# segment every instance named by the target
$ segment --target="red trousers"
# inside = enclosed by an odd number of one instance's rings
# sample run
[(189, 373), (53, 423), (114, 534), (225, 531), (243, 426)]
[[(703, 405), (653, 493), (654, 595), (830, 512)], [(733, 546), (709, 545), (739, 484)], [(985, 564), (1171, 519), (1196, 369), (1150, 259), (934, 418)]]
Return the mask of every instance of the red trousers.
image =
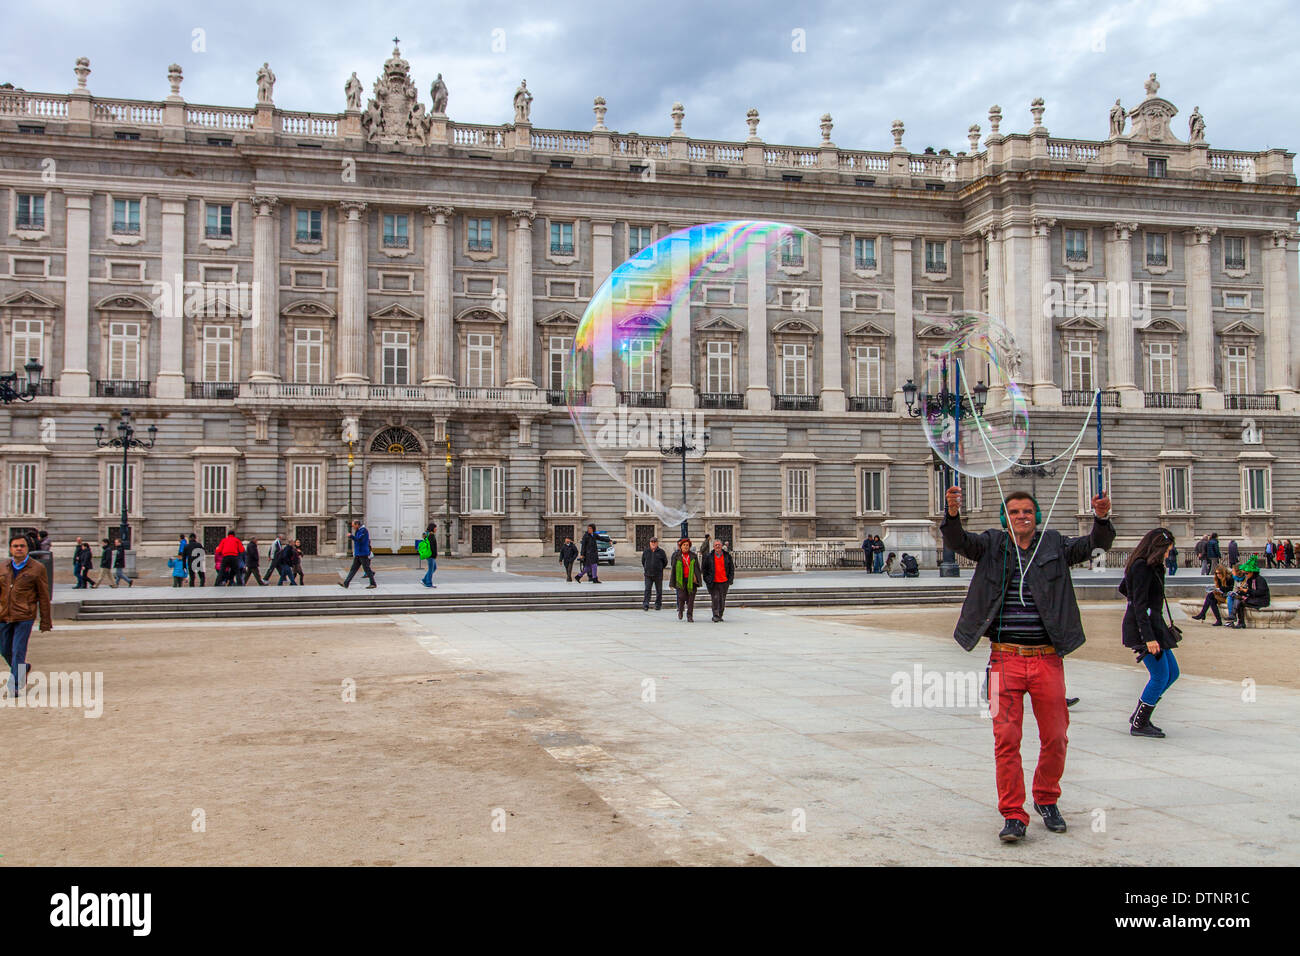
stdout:
[(1063, 659), (1054, 653), (1043, 656), (1027, 657), (1013, 653), (993, 651), (990, 658), (990, 698), (996, 693), (996, 711), (992, 714), (995, 741), (996, 779), (1000, 811), (1003, 817), (1028, 823), (1029, 817), (1024, 808), (1025, 790), (1020, 750), (1025, 692), (1029, 694), (1040, 737), (1040, 750), (1032, 788), (1034, 802), (1044, 805), (1057, 803), (1061, 792), (1059, 782), (1064, 769), (1067, 746), (1068, 710), (1065, 700)]

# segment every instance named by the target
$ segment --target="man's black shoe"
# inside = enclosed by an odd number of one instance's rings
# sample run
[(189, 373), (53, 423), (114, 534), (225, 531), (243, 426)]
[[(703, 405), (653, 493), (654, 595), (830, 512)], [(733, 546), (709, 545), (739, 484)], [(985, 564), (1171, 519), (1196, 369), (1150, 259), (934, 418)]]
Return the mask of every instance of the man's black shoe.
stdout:
[(1040, 805), (1034, 802), (1034, 808), (1042, 817), (1045, 825), (1051, 832), (1066, 832), (1067, 826), (1056, 804), (1046, 805)]
[(1078, 697), (1073, 697), (1071, 698), (1066, 698), (1067, 707), (1072, 707), (1079, 702), (1080, 698)]
[(1018, 842), (1024, 838), (1026, 834), (1026, 824), (1016, 819), (1006, 818), (1005, 825), (999, 834), (999, 838), (1004, 842)]

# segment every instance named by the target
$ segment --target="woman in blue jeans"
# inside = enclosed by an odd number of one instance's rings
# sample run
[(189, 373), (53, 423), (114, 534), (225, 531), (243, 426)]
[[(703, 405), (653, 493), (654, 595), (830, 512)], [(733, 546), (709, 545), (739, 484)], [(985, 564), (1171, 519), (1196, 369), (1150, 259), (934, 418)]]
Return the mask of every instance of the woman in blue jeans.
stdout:
[(1165, 560), (1174, 548), (1174, 537), (1168, 529), (1156, 528), (1146, 534), (1130, 555), (1119, 591), (1129, 599), (1122, 626), (1122, 643), (1135, 651), (1137, 658), (1148, 669), (1149, 679), (1130, 721), (1130, 733), (1135, 736), (1162, 738), (1166, 736), (1161, 729), (1150, 723), (1150, 716), (1158, 702), (1180, 674), (1173, 650), (1179, 641), (1177, 635), (1164, 620), (1165, 602), (1164, 590)]
[(424, 537), (430, 544), (430, 555), (426, 560), (427, 570), (422, 582), (425, 587), (432, 588), (437, 587), (432, 582), (433, 576), (436, 570), (437, 543), (436, 534), (437, 528), (436, 523), (430, 522), (427, 527)]

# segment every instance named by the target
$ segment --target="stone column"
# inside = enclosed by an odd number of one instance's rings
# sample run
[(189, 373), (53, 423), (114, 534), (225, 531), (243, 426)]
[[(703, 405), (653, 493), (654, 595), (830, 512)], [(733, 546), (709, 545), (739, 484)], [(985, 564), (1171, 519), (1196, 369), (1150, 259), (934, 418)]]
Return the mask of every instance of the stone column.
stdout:
[(449, 206), (428, 206), (427, 211), (425, 278), (425, 365), (424, 384), (449, 386), (454, 384), (452, 373), (452, 359), (454, 351), (454, 341), (452, 315), (452, 271), (450, 218), (455, 210)]
[(253, 225), (252, 368), (250, 382), (274, 382), (279, 380), (278, 368), (279, 348), (278, 325), (278, 219), (276, 213), (278, 197), (255, 194), (252, 198)]
[(821, 409), (828, 412), (842, 412), (846, 410), (846, 400), (843, 382), (841, 299), (841, 236), (837, 234), (823, 234), (820, 238), (822, 250), (821, 272), (822, 320), (822, 372)]
[[(1005, 294), (1005, 272), (1002, 239), (1004, 231), (1000, 225), (994, 225), (983, 229), (983, 236), (988, 245), (987, 287), (988, 295), (988, 314), (993, 320), (1014, 332), (1014, 326), (1007, 313)], [(988, 408), (992, 410), (1002, 406), (1005, 394), (1005, 383), (990, 370), (987, 382), (989, 387)], [(1009, 373), (1009, 369), (1003, 368), (1002, 373)]]
[[(593, 374), (590, 403), (596, 406), (611, 407), (617, 405), (617, 393), (613, 377), (614, 364), (611, 301), (608, 295), (596, 295), (613, 270), (612, 220), (593, 220), (593, 284), (592, 313), (587, 320), (592, 323)], [(581, 369), (574, 369), (575, 377), (583, 373)]]
[(925, 383), (916, 381), (914, 346), (915, 342), (913, 320), (913, 237), (896, 237), (891, 238), (893, 254), (894, 286), (894, 322), (895, 378), (894, 407), (897, 412), (905, 410), (901, 387), (910, 379), (922, 389)]
[(767, 312), (767, 239), (756, 235), (746, 247), (747, 305), (747, 326), (746, 343), (748, 372), (745, 405), (749, 410), (766, 411), (773, 409), (773, 402), (768, 376), (769, 346)]
[(1265, 392), (1278, 395), (1280, 408), (1285, 411), (1300, 410), (1300, 395), (1295, 388), (1291, 363), (1291, 335), (1289, 327), (1290, 299), (1290, 278), (1288, 274), (1288, 242), (1291, 237), (1287, 231), (1276, 230), (1261, 238), (1264, 287), (1266, 374)]
[(1030, 228), (1027, 222), (1017, 222), (1004, 227), (1002, 243), (1005, 274), (1003, 294), (1003, 321), (1013, 334), (1021, 359), (1021, 365), (1016, 380), (1025, 392), (1031, 392), (1030, 386), (1036, 379), (1030, 322), (1032, 307), (1030, 244)]
[(1188, 341), (1188, 389), (1201, 395), (1201, 407), (1205, 410), (1224, 409), (1224, 397), (1214, 384), (1214, 340), (1211, 281), (1210, 241), (1216, 231), (1215, 227), (1197, 226), (1185, 234)]
[[(963, 312), (984, 312), (981, 290), (983, 244), (982, 234), (962, 236)], [(974, 385), (988, 380), (988, 361), (982, 353), (977, 352), (968, 357), (967, 380)]]
[(673, 287), (681, 291), (674, 299), (670, 307), (671, 351), (671, 382), (668, 406), (675, 408), (694, 408), (696, 404), (692, 372), (691, 342), (692, 332), (692, 312), (690, 298), (690, 243), (689, 234), (683, 234), (670, 241), (671, 269)]
[(337, 382), (341, 384), (366, 384), (366, 340), (367, 326), (366, 303), (366, 242), (367, 226), (365, 217), (366, 203), (346, 201), (338, 205), (344, 217), (340, 250), (339, 279), (338, 354), (338, 371)]
[[(160, 355), (158, 373), (156, 379), (156, 397), (166, 399), (185, 398), (185, 379), (183, 367), (184, 296), (168, 298), (160, 316)], [(184, 231), (186, 204), (186, 197), (162, 197), (161, 270), (164, 279), (184, 291)]]
[(1031, 225), (1031, 288), (1030, 343), (1033, 359), (1033, 403), (1039, 405), (1061, 405), (1061, 389), (1053, 379), (1054, 324), (1048, 303), (1047, 287), (1050, 280), (1050, 259), (1051, 231), (1056, 221), (1052, 219), (1034, 218)]
[(1144, 403), (1142, 390), (1135, 381), (1134, 334), (1130, 291), (1132, 287), (1131, 235), (1139, 225), (1135, 222), (1117, 222), (1107, 230), (1105, 257), (1106, 278), (1108, 285), (1117, 293), (1106, 297), (1117, 306), (1113, 309), (1108, 308), (1107, 326), (1109, 363), (1109, 388), (1118, 391), (1122, 407), (1142, 407)]
[(536, 214), (530, 210), (514, 210), (511, 215), (517, 220), (509, 271), (509, 293), (508, 330), (509, 346), (507, 387), (537, 388), (532, 376), (533, 352), (531, 340), (533, 325), (532, 278), (532, 235), (531, 226)]
[(90, 206), (91, 192), (72, 193), (64, 190), (67, 226), (64, 349), (63, 368), (59, 378), (59, 392), (61, 396), (90, 396), (90, 375), (88, 367)]

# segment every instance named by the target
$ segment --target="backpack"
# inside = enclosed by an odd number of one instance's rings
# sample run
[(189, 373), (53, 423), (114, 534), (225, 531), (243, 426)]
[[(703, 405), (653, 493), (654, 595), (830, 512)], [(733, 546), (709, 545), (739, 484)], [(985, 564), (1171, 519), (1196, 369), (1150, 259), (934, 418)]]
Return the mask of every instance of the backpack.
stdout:
[(417, 545), (417, 553), (420, 559), (429, 559), (432, 555), (432, 547), (427, 536), (419, 541)]
[(905, 553), (901, 559), (901, 566), (905, 575), (912, 576), (919, 573), (919, 567), (915, 557)]

